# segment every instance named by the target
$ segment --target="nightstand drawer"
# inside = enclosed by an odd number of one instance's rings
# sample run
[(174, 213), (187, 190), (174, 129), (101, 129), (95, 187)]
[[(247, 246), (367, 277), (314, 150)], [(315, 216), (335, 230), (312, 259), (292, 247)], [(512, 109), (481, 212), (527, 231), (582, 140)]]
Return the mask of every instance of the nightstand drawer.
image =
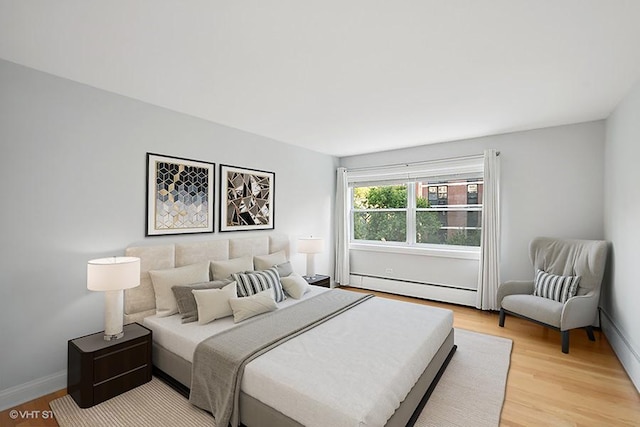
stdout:
[(128, 346), (113, 352), (101, 356), (97, 356), (94, 360), (94, 384), (96, 384), (147, 364), (148, 343), (145, 341), (132, 346)]
[(94, 385), (93, 396), (95, 402), (102, 402), (107, 400), (120, 394), (124, 391), (130, 390), (149, 381), (150, 379), (150, 370), (145, 365), (133, 371), (111, 379), (102, 383)]

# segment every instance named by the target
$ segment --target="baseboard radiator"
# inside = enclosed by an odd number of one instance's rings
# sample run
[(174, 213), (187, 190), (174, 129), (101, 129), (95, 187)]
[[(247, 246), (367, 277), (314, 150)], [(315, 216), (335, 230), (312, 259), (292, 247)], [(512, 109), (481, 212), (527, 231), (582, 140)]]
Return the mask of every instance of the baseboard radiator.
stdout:
[(361, 274), (351, 274), (349, 286), (365, 289), (437, 301), (451, 303), (468, 306), (475, 306), (477, 290), (440, 284), (435, 284), (397, 279), (387, 278)]

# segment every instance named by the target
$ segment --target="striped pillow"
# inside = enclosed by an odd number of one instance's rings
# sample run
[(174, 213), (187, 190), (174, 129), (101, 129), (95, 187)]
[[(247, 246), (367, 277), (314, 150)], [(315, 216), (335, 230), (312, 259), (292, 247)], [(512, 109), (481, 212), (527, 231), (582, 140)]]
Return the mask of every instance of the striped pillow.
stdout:
[(237, 282), (237, 291), (238, 297), (247, 297), (268, 289), (273, 289), (274, 298), (276, 302), (280, 302), (286, 299), (280, 280), (277, 268), (273, 267), (268, 269), (259, 271), (253, 271), (242, 273), (233, 273), (232, 276), (233, 280)]
[(567, 301), (570, 298), (576, 295), (581, 276), (563, 276), (546, 273), (542, 270), (538, 269), (535, 276), (535, 281), (534, 296), (538, 296), (554, 300), (563, 303)]

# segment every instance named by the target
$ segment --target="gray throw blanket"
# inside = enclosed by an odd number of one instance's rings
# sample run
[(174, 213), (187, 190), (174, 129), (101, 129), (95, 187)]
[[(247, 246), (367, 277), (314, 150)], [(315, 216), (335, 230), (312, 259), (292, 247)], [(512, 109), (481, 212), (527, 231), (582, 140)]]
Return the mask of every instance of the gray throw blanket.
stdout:
[(228, 425), (238, 426), (239, 422), (238, 404), (240, 393), (240, 385), (244, 368), (250, 361), (280, 344), (330, 319), (373, 296), (335, 289), (288, 307), (264, 314), (206, 339), (197, 346), (193, 358), (190, 402), (212, 413), (218, 427), (224, 427)]

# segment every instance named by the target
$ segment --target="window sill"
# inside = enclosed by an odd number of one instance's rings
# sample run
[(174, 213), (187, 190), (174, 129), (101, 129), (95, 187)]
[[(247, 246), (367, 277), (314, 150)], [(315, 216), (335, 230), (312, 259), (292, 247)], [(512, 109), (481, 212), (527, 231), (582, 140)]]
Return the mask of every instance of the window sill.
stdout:
[(389, 244), (363, 243), (356, 243), (352, 242), (348, 245), (350, 250), (392, 253), (427, 256), (450, 258), (480, 260), (480, 248), (458, 248), (454, 246), (434, 247), (412, 246)]

